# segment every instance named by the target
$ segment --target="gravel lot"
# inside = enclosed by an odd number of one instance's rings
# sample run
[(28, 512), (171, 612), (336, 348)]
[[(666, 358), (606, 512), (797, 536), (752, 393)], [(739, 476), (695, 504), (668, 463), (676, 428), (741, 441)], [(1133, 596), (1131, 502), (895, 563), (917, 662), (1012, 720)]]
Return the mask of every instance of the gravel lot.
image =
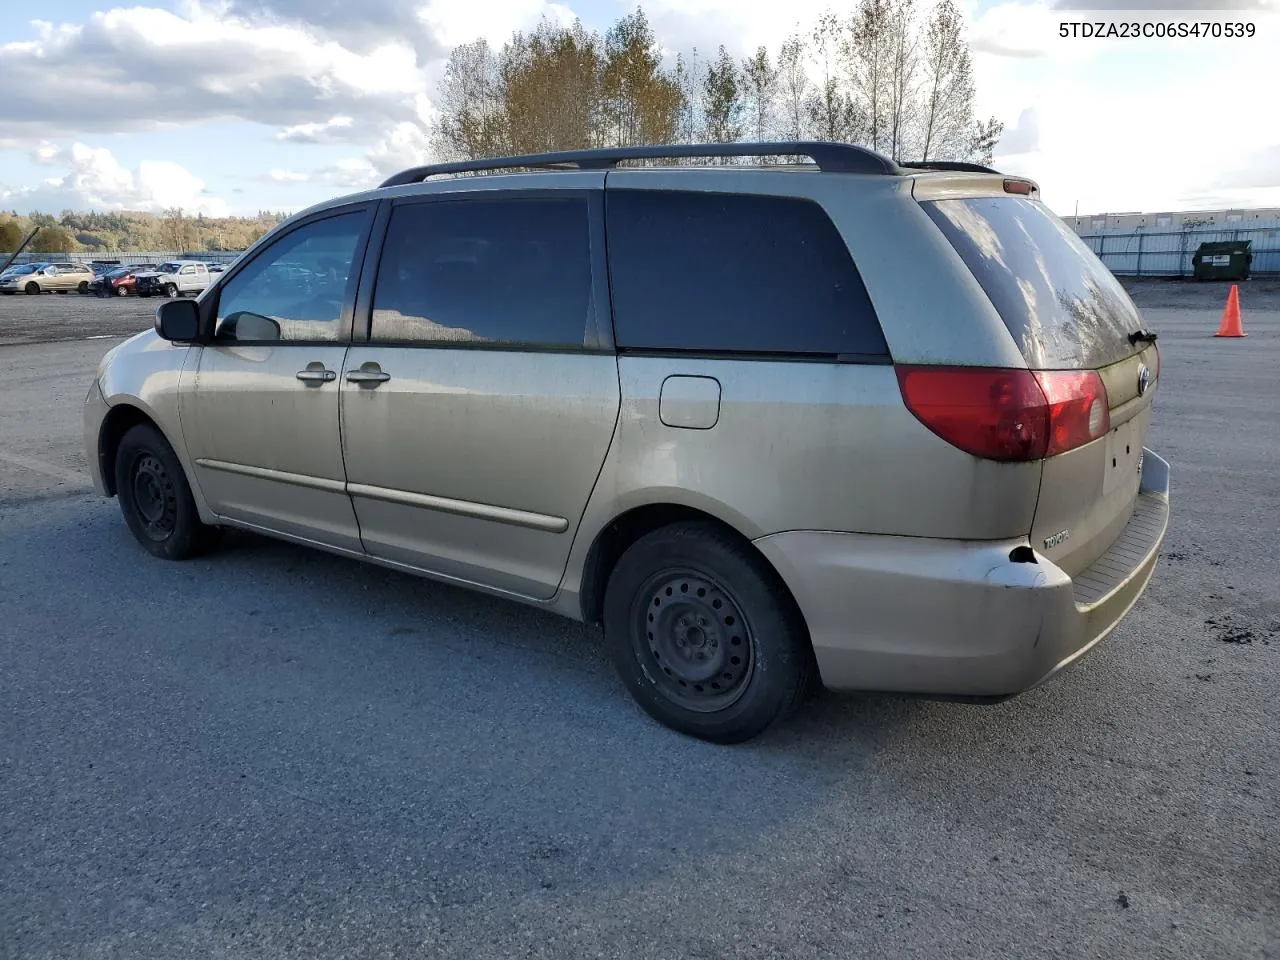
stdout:
[(688, 741), (649, 722), (625, 696), (590, 630), (526, 609), (298, 548), (236, 535), (213, 557), (180, 566), (151, 560), (129, 538), (115, 504), (88, 493), (80, 437), (80, 404), (97, 358), (122, 335), (150, 324), (156, 301), (0, 297), (0, 524), (0, 958), (511, 957), (1263, 958), (1280, 956), (1280, 543), (1280, 284), (1252, 282), (1241, 287), (1247, 340), (1214, 340), (1225, 285), (1145, 284), (1134, 287), (1163, 346), (1164, 380), (1150, 444), (1172, 462), (1175, 521), (1150, 592), (1107, 644), (1053, 683), (1002, 705), (982, 707), (875, 696), (823, 696), (784, 730), (738, 749)]

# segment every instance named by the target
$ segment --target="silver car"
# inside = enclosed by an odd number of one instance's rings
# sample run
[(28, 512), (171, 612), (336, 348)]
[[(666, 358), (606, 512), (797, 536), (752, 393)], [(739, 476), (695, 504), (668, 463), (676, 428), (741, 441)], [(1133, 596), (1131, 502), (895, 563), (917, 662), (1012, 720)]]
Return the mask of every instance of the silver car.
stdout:
[[(409, 169), (374, 190), (315, 206), (274, 228), (197, 299), (165, 302), (155, 325), (105, 356), (85, 401), (85, 440), (98, 491), (118, 498), (127, 526), (151, 554), (178, 561), (212, 547), (222, 527), (242, 528), (504, 597), (599, 625), (624, 684), (650, 716), (678, 731), (719, 743), (749, 740), (786, 715), (815, 677), (827, 687), (995, 700), (1030, 689), (1076, 661), (1114, 629), (1151, 579), (1169, 519), (1169, 464), (1144, 446), (1160, 379), (1156, 339), (1115, 277), (1041, 201), (1035, 183), (967, 164), (899, 164), (859, 147), (831, 143), (654, 147), (521, 157)], [(624, 167), (625, 161), (770, 153), (807, 156), (809, 164)], [(530, 172), (448, 177), (509, 167)]]

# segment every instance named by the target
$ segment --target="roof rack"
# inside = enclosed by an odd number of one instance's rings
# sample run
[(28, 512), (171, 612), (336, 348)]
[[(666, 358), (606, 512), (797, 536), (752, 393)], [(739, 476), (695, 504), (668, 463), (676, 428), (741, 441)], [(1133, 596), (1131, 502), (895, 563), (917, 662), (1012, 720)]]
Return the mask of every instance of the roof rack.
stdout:
[(663, 159), (773, 156), (801, 156), (810, 158), (822, 172), (895, 175), (902, 172), (892, 160), (869, 149), (845, 143), (817, 141), (785, 141), (776, 142), (652, 145), (544, 153), (461, 161), (414, 167), (395, 174), (379, 186), (390, 187), (419, 182), (438, 175), (502, 169), (537, 168), (592, 170), (609, 170), (626, 161)]
[(988, 166), (979, 164), (959, 161), (898, 161), (898, 166), (907, 169), (920, 169), (940, 171), (959, 171), (981, 173), (999, 174), (1000, 172)]

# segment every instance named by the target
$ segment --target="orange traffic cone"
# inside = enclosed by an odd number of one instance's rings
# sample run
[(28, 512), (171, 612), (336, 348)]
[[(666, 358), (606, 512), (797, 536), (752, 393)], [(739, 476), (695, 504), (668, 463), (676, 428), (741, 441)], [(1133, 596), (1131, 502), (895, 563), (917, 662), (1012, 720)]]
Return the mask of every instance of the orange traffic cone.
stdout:
[(1215, 336), (1236, 338), (1248, 336), (1243, 329), (1239, 303), (1237, 285), (1232, 284), (1224, 311), (1219, 329)]

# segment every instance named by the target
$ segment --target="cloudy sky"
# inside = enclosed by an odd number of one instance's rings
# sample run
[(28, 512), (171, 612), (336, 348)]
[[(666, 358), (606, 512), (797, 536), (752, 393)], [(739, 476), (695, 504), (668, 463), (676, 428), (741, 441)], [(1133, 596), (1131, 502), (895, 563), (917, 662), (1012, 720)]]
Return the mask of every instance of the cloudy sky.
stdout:
[[(428, 157), (424, 134), (444, 60), (453, 45), (484, 36), (497, 46), (516, 29), (533, 26), (543, 14), (603, 30), (633, 7), (633, 0), (62, 0), (45, 8), (2, 0), (0, 46), (0, 209), (59, 211), (67, 207), (153, 209), (176, 205), (210, 214), (299, 209), (312, 202), (378, 182), (385, 174)], [(1223, 8), (1185, 17), (1255, 24), (1255, 36), (1244, 39), (1062, 39), (1059, 23), (1106, 19), (1166, 20), (1175, 14), (1134, 8), (1165, 7), (1180, 0), (965, 0), (978, 75), (980, 112), (1005, 121), (997, 162), (1004, 169), (1037, 178), (1046, 201), (1060, 214), (1231, 206), (1280, 205), (1280, 131), (1273, 94), (1280, 49), (1280, 0), (1187, 0)], [(643, 4), (665, 48), (710, 50), (720, 42), (739, 55), (763, 43), (772, 49), (798, 25), (807, 28), (828, 5), (840, 12), (851, 5), (830, 0), (648, 0)]]

